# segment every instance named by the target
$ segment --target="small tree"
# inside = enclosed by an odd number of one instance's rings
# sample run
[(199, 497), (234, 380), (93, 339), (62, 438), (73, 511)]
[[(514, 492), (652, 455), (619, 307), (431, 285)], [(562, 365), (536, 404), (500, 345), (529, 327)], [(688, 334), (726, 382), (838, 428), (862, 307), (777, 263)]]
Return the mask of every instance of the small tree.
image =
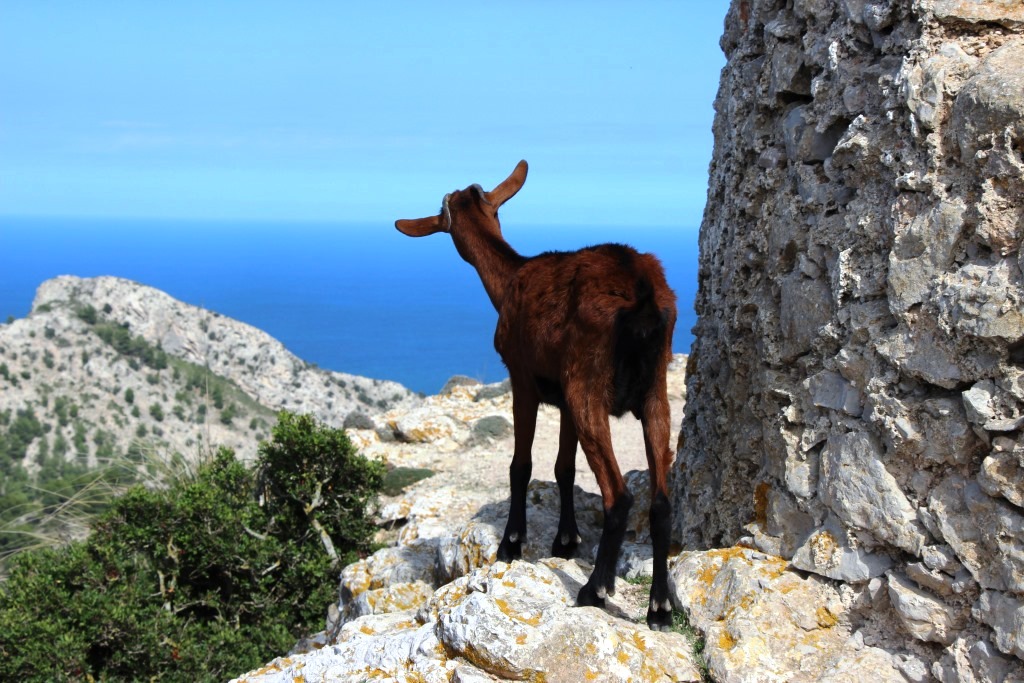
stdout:
[(375, 528), (367, 512), (368, 503), (381, 489), (385, 468), (381, 462), (368, 460), (359, 455), (343, 429), (334, 429), (318, 423), (310, 416), (281, 412), (278, 417), (278, 424), (273, 428), (271, 441), (261, 443), (259, 449), (259, 480), (267, 511), (273, 518), (277, 533), (298, 539), (306, 539), (314, 533), (333, 563), (347, 563), (353, 560), (353, 553), (366, 550)]

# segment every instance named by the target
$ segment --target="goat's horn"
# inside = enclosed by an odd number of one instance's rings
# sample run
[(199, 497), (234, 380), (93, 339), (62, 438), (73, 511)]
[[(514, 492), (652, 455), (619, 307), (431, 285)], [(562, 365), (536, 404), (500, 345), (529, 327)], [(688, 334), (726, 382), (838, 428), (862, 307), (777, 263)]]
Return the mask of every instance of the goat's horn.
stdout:
[(520, 190), (524, 183), (527, 175), (528, 165), (525, 160), (521, 160), (517, 165), (509, 177), (503, 181), (488, 194), (489, 200), (497, 208), (513, 196)]

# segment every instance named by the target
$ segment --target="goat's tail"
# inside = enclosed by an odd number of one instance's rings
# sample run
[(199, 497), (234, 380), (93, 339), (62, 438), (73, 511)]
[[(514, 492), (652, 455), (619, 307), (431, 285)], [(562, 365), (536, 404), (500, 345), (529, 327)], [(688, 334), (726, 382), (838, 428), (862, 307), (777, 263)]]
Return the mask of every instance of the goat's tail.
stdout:
[(645, 400), (654, 383), (669, 337), (670, 315), (658, 307), (654, 287), (647, 277), (641, 276), (636, 281), (634, 302), (632, 306), (620, 310), (616, 316), (614, 350), (614, 393), (612, 414), (619, 416), (628, 411), (639, 417)]

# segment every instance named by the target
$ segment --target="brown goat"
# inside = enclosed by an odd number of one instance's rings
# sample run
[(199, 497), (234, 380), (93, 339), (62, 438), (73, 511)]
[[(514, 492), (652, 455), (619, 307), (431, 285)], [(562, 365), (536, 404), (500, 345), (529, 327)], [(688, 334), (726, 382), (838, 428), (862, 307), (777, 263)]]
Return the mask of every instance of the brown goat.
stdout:
[(526, 534), (526, 494), (532, 468), (532, 449), (539, 403), (551, 403), (561, 410), (560, 437), (555, 469), (561, 502), (559, 526), (551, 554), (571, 558), (580, 542), (573, 499), (577, 443), (581, 445), (601, 490), (606, 514), (593, 573), (578, 594), (577, 604), (603, 606), (605, 596), (614, 593), (615, 569), (633, 499), (626, 487), (612, 449), (609, 416), (631, 413), (642, 421), (652, 494), (650, 524), (654, 555), (654, 571), (647, 625), (665, 631), (672, 623), (667, 580), (667, 558), (671, 533), (671, 507), (667, 492), (667, 472), (672, 459), (666, 376), (676, 315), (675, 296), (667, 283), (659, 260), (620, 244), (606, 244), (569, 252), (547, 252), (531, 258), (522, 257), (503, 239), (497, 214), (499, 207), (520, 190), (527, 176), (527, 163), (521, 161), (510, 176), (489, 193), (477, 185), (445, 195), (439, 216), (396, 221), (396, 228), (408, 236), (418, 237), (448, 231), (461, 257), (475, 267), (499, 316), (494, 343), (509, 372), (513, 396), (515, 445), (510, 471), (511, 492), (509, 517), (497, 558), (506, 562), (519, 557)]

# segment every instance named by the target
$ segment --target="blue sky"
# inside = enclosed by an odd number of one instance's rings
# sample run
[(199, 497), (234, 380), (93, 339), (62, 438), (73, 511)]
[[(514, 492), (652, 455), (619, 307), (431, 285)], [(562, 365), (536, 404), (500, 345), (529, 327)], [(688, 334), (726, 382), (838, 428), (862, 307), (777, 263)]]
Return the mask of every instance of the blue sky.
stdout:
[(21, 215), (367, 222), (433, 213), (445, 191), (477, 182), (489, 188), (505, 177), (521, 157), (532, 166), (526, 188), (502, 213), (524, 224), (629, 224), (698, 226), (703, 209), (711, 147), (712, 104), (724, 59), (718, 47), (727, 0), (454, 2), (65, 2), (0, 0), (0, 215)]

